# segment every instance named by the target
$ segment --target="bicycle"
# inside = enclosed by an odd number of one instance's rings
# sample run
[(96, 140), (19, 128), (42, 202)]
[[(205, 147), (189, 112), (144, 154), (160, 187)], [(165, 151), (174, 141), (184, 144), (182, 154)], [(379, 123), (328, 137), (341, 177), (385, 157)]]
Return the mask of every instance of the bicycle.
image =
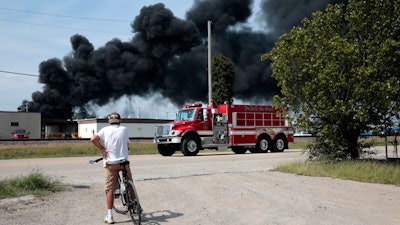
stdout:
[[(119, 185), (119, 189), (115, 190), (114, 195), (114, 205), (113, 207), (114, 211), (120, 214), (125, 214), (129, 212), (131, 218), (134, 224), (139, 225), (141, 224), (142, 209), (140, 204), (138, 195), (135, 186), (133, 182), (127, 179), (127, 171), (120, 171), (119, 174), (118, 181)], [(103, 158), (99, 158), (95, 160), (89, 160), (89, 164), (93, 164), (103, 160)], [(120, 164), (121, 166), (129, 165), (129, 161), (125, 161)], [(120, 198), (120, 201), (116, 200)]]

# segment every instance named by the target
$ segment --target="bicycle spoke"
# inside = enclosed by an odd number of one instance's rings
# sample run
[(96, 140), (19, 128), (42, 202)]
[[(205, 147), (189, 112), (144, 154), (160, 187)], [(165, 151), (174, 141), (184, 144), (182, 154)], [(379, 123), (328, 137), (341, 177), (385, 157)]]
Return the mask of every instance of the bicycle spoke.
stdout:
[(126, 190), (122, 189), (123, 190), (121, 194), (121, 188), (119, 189), (118, 189), (114, 195), (114, 205), (113, 207), (115, 212), (122, 214), (126, 214), (128, 211), (128, 207), (126, 203), (126, 198), (127, 200), (126, 194)]

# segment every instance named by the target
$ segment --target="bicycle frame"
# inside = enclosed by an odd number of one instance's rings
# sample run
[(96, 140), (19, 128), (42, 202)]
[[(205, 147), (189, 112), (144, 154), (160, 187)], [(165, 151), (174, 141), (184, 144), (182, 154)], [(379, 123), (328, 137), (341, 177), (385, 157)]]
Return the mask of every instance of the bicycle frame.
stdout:
[[(119, 193), (114, 192), (114, 211), (121, 214), (126, 214), (128, 211), (130, 215), (134, 224), (139, 225), (141, 224), (141, 218), (142, 208), (141, 208), (137, 192), (133, 182), (129, 180), (127, 175), (129, 171), (125, 170), (120, 170), (118, 177), (119, 189)], [(95, 160), (90, 160), (89, 163), (92, 164), (96, 163), (102, 160), (104, 158), (100, 158)], [(125, 166), (129, 165), (129, 161), (120, 163), (121, 166)], [(121, 201), (121, 205), (116, 203), (115, 199), (118, 199), (119, 197)]]

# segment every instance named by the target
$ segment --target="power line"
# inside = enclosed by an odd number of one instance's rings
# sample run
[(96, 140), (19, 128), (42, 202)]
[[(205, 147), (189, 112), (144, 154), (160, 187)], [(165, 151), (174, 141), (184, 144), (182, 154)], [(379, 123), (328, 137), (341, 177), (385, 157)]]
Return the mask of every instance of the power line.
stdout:
[(25, 13), (41, 15), (57, 17), (70, 18), (74, 19), (89, 20), (105, 21), (114, 22), (130, 22), (132, 21), (126, 20), (113, 19), (95, 18), (85, 17), (73, 16), (56, 14), (46, 13), (29, 11), (16, 9), (1, 7), (0, 8), (0, 9), (4, 10), (20, 12)]
[(39, 77), (39, 75), (30, 74), (26, 73), (15, 72), (9, 71), (0, 70), (0, 73), (4, 73), (17, 75), (24, 76)]
[(50, 27), (66, 29), (73, 30), (79, 30), (95, 32), (105, 33), (116, 34), (121, 34), (125, 35), (127, 33), (113, 32), (109, 31), (97, 30), (89, 29), (77, 28), (62, 26), (49, 25), (37, 23), (25, 22), (14, 20), (0, 19), (0, 21), (12, 22), (17, 23), (27, 24), (41, 26)]

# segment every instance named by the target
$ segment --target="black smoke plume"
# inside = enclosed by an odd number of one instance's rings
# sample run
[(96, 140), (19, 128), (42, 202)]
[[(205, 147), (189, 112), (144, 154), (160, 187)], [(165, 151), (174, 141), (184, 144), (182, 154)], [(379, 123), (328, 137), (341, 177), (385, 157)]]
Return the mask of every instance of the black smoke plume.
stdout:
[(260, 17), (265, 23), (266, 27), (270, 29), (271, 34), (277, 37), (284, 33), (288, 32), (291, 28), (299, 25), (302, 19), (306, 18), (310, 18), (312, 13), (318, 10), (324, 10), (328, 4), (337, 4), (342, 3), (347, 4), (347, 0), (285, 0), (263, 0), (261, 3), (261, 7), (262, 13)]
[(264, 24), (266, 32), (255, 31), (247, 22), (252, 14), (252, 0), (195, 0), (193, 5), (187, 12), (185, 20), (178, 18), (161, 3), (143, 7), (132, 23), (133, 38), (128, 42), (123, 42), (118, 39), (111, 40), (102, 47), (95, 49), (88, 39), (78, 34), (71, 37), (72, 52), (61, 60), (56, 58), (46, 60), (39, 65), (39, 82), (44, 84), (43, 91), (38, 91), (32, 94), (32, 101), (24, 100), (21, 107), (28, 105), (30, 110), (42, 113), (42, 118), (53, 119), (69, 119), (76, 110), (83, 111), (92, 104), (102, 106), (123, 96), (139, 96), (144, 97), (159, 93), (178, 107), (190, 101), (207, 101), (207, 21), (212, 20), (212, 54), (221, 53), (234, 61), (236, 75), (234, 89), (235, 98), (256, 102), (269, 101), (271, 97), (279, 92), (275, 81), (271, 78), (268, 63), (259, 61), (261, 54), (271, 50), (279, 35), (300, 24), (301, 19), (309, 17), (313, 11), (322, 10), (330, 3), (348, 2), (336, 0), (261, 0), (261, 10), (256, 17), (260, 25)]

